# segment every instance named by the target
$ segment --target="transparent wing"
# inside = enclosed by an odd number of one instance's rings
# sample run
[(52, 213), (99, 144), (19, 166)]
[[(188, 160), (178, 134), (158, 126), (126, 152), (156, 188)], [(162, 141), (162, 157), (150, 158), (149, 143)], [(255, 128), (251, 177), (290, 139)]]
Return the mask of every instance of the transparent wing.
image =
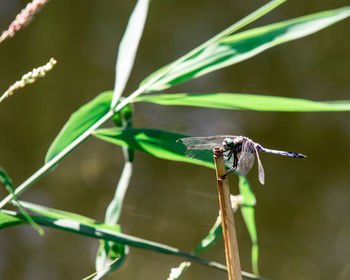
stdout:
[(255, 154), (256, 152), (255, 151), (254, 142), (253, 142), (249, 139), (248, 139), (243, 143), (242, 147), (242, 151), (239, 157), (238, 164), (238, 171), (244, 176), (250, 171), (254, 163)]
[(216, 147), (220, 147), (222, 143), (225, 138), (231, 138), (233, 139), (238, 136), (228, 135), (216, 135), (218, 136), (199, 137), (195, 137), (181, 138), (177, 140), (177, 142), (182, 143), (188, 148), (186, 149), (199, 150), (209, 149), (211, 150)]
[(259, 153), (256, 148), (254, 144), (254, 147), (257, 159), (258, 165), (258, 177), (261, 184), (264, 185), (265, 179), (265, 175), (263, 166), (260, 160)]
[(185, 152), (186, 157), (192, 158), (203, 161), (209, 162), (213, 162), (213, 154), (212, 149), (206, 150), (207, 149), (201, 150), (188, 150), (188, 148)]
[(199, 137), (195, 137), (181, 138), (176, 141), (183, 144), (187, 147), (186, 148), (185, 155), (190, 158), (193, 158), (204, 161), (213, 161), (213, 155), (212, 150), (217, 147), (221, 147), (222, 143), (225, 138), (234, 138), (238, 136), (231, 135), (216, 135), (218, 136)]

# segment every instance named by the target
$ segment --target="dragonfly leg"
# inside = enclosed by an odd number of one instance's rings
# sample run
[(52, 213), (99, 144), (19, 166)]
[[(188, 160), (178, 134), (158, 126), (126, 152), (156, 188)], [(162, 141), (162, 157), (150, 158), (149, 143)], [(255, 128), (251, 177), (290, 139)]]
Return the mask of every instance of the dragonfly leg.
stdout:
[(233, 172), (237, 169), (238, 164), (238, 160), (237, 155), (235, 152), (232, 152), (230, 158), (233, 154), (234, 159), (233, 166), (226, 171), (226, 174), (229, 174)]
[(233, 152), (233, 150), (230, 150), (227, 156), (227, 161), (229, 161), (232, 156)]

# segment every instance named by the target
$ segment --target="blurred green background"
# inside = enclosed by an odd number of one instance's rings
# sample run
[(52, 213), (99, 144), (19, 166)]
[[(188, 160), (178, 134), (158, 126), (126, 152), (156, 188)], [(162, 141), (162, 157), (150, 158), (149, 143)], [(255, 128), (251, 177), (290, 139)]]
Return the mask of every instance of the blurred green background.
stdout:
[[(266, 183), (263, 187), (258, 183), (256, 167), (248, 177), (257, 196), (256, 217), (260, 249), (260, 271), (263, 276), (272, 279), (331, 279), (344, 280), (350, 277), (350, 258), (349, 113), (280, 113), (218, 110), (183, 107), (166, 107), (140, 103), (135, 106), (134, 126), (161, 129), (197, 136), (227, 134), (245, 135), (267, 147), (300, 152), (309, 156), (303, 161), (269, 155), (261, 155), (266, 174)], [(114, 82), (114, 69), (117, 46), (136, 1), (55, 1), (51, 0), (41, 11), (30, 25), (0, 45), (0, 92), (4, 91), (25, 73), (55, 57), (59, 63), (45, 78), (19, 91), (0, 105), (0, 122), (2, 133), (0, 140), (0, 163), (9, 173), (17, 186), (42, 165), (47, 149), (72, 112), (104, 90), (112, 89)], [(350, 24), (348, 19), (306, 38), (274, 48), (249, 60), (170, 89), (166, 92), (239, 92), (325, 100), (349, 100)], [(218, 204), (214, 171), (202, 167), (162, 160), (137, 152), (135, 160), (134, 173), (125, 201), (121, 221), (123, 232), (170, 245), (191, 252), (214, 223), (218, 212)], [(153, 0), (133, 72), (124, 94), (131, 92), (146, 75), (180, 56), (268, 1), (241, 1), (177, 0), (159, 1)], [(30, 188), (21, 199), (103, 220), (105, 210), (113, 195), (123, 164), (121, 149), (92, 137), (59, 164), (57, 168)], [(95, 255), (99, 243), (95, 240), (46, 228), (42, 238), (30, 226), (20, 226), (0, 231), (0, 279), (81, 279), (93, 272)], [(129, 256), (121, 268), (105, 279), (166, 279), (171, 267), (178, 265), (180, 258), (132, 248)], [(349, 1), (289, 1), (248, 27), (258, 26), (315, 12), (345, 6)], [(241, 217), (238, 213), (236, 219), (242, 268), (250, 272), (250, 240)], [(19, 11), (25, 7), (26, 1), (0, 0), (0, 30), (6, 29)], [(183, 279), (226, 279), (226, 273), (194, 264), (185, 274)], [(221, 239), (217, 245), (202, 253), (202, 257), (225, 263), (223, 244)], [(230, 176), (233, 192), (237, 194), (237, 177)], [(7, 193), (1, 189), (0, 193), (3, 198)]]

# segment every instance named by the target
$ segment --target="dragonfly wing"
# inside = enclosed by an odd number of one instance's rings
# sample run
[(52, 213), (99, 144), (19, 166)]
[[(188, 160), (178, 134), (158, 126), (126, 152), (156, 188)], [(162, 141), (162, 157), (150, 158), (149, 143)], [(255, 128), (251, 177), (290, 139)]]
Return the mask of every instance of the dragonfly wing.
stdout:
[(181, 138), (176, 141), (185, 145), (186, 147), (185, 155), (190, 158), (193, 158), (204, 161), (213, 161), (213, 154), (212, 152), (214, 148), (222, 146), (222, 143), (225, 138), (229, 138), (233, 139), (238, 136), (230, 135), (216, 135), (218, 136), (198, 137), (193, 137)]
[(176, 141), (182, 143), (188, 148), (195, 149), (210, 149), (221, 146), (222, 143), (225, 138), (231, 138), (233, 139), (238, 136), (228, 135), (216, 135), (218, 136), (198, 137), (193, 137), (181, 138)]
[(213, 162), (213, 154), (212, 149), (205, 150), (207, 149), (201, 150), (197, 150), (187, 149), (185, 152), (186, 157), (192, 158), (203, 161), (212, 162)]
[(255, 150), (254, 143), (250, 140), (245, 140), (242, 146), (242, 151), (239, 157), (238, 164), (238, 171), (239, 171), (241, 175), (245, 176), (251, 169), (254, 163), (255, 155)]
[(260, 160), (259, 154), (255, 146), (254, 147), (257, 159), (258, 165), (258, 177), (261, 184), (264, 185), (265, 179), (265, 175), (263, 166)]

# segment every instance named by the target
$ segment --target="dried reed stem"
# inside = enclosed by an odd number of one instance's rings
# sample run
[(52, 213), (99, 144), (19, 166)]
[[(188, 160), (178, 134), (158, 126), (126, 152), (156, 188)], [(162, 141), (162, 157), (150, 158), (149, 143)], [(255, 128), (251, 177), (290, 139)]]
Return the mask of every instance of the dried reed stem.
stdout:
[(231, 200), (228, 180), (226, 176), (226, 173), (222, 150), (219, 147), (213, 150), (214, 156), (216, 171), (219, 200), (224, 243), (225, 245), (225, 254), (229, 280), (242, 280), (240, 263), (237, 240), (236, 234)]
[(22, 76), (21, 80), (17, 81), (6, 90), (4, 94), (0, 97), (0, 103), (6, 98), (13, 94), (15, 90), (25, 87), (28, 84), (34, 83), (39, 77), (44, 77), (48, 71), (50, 71), (57, 62), (54, 58), (51, 58), (49, 62), (41, 67), (35, 68), (33, 70)]
[(34, 0), (30, 3), (28, 3), (26, 7), (17, 15), (15, 19), (10, 25), (8, 29), (1, 34), (0, 39), (0, 43), (6, 39), (10, 37), (13, 37), (17, 31), (18, 31), (23, 27), (29, 24), (29, 23), (33, 18), (34, 14), (38, 12), (42, 6), (48, 2), (48, 0)]

